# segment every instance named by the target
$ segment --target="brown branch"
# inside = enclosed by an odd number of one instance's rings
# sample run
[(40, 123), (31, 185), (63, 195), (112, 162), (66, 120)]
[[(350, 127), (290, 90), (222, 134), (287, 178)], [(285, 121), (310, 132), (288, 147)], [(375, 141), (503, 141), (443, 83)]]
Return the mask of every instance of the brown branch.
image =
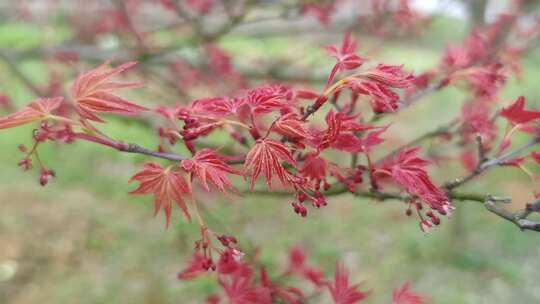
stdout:
[[(371, 191), (359, 191), (351, 192), (345, 187), (336, 184), (327, 191), (323, 192), (323, 196), (336, 196), (344, 194), (351, 194), (357, 197), (370, 198), (383, 201), (386, 200), (390, 200), (409, 201), (412, 197), (411, 195), (397, 192)], [(463, 201), (485, 202), (485, 195), (453, 191), (449, 193), (449, 197), (454, 200)], [(270, 192), (264, 189), (256, 189), (252, 191), (245, 190), (243, 193), (247, 195), (272, 196), (291, 196), (295, 194), (290, 191), (274, 191)]]
[[(176, 162), (181, 162), (179, 161), (190, 159), (189, 157), (173, 153), (167, 152), (162, 152), (151, 150), (134, 143), (126, 143), (108, 138), (103, 137), (99, 137), (85, 133), (77, 132), (72, 134), (74, 138), (91, 142), (95, 143), (112, 148), (118, 151), (122, 152), (146, 155), (149, 156)], [(240, 164), (244, 163), (244, 157), (238, 157), (238, 159), (230, 159), (225, 162), (231, 164)]]
[(105, 146), (110, 147), (122, 152), (131, 153), (141, 154), (154, 157), (178, 162), (189, 158), (184, 156), (172, 153), (168, 153), (155, 151), (145, 148), (137, 144), (129, 143), (125, 143), (107, 138), (99, 137), (95, 136), (85, 133), (73, 133), (75, 138), (100, 144)]
[(469, 174), (461, 178), (458, 178), (453, 181), (446, 183), (445, 188), (451, 190), (461, 186), (478, 176), (487, 170), (493, 167), (501, 165), (510, 160), (520, 155), (527, 150), (540, 142), (540, 138), (534, 138), (529, 142), (513, 151), (507, 153), (491, 160), (484, 159), (479, 162), (475, 170)]
[(519, 210), (513, 213), (498, 205), (497, 204), (497, 200), (495, 200), (489, 196), (485, 199), (484, 205), (486, 209), (504, 219), (514, 224), (523, 231), (525, 230), (540, 231), (540, 223), (527, 218), (533, 211), (529, 206), (536, 206), (540, 205), (540, 199), (537, 199), (534, 203), (528, 204), (526, 209)]

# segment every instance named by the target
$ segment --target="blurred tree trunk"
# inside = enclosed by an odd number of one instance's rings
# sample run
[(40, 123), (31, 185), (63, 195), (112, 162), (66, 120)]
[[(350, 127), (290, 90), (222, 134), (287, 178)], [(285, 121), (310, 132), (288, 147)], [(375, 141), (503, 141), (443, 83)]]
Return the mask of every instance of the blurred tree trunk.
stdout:
[(480, 26), (485, 23), (486, 11), (489, 1), (490, 0), (462, 0), (467, 7), (469, 14), (469, 26), (472, 28), (476, 26)]

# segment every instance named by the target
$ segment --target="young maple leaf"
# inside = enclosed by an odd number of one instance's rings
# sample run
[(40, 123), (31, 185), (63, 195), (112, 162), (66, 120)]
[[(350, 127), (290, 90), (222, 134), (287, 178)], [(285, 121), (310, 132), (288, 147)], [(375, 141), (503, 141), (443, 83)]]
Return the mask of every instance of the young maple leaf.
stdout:
[(244, 100), (239, 98), (213, 97), (207, 97), (194, 100), (190, 103), (189, 107), (193, 112), (205, 114), (214, 116), (220, 118), (229, 115), (237, 114), (241, 106), (244, 105)]
[(29, 123), (43, 120), (47, 119), (51, 112), (58, 108), (63, 101), (63, 97), (57, 97), (53, 98), (39, 98), (29, 104), (21, 110), (4, 117), (0, 118), (0, 129), (3, 129), (15, 127)]
[(296, 113), (290, 113), (280, 116), (278, 120), (275, 121), (272, 128), (280, 134), (286, 136), (290, 139), (299, 140), (307, 138), (308, 134), (304, 126), (304, 123)]
[(410, 290), (410, 282), (406, 282), (404, 285), (399, 288), (394, 289), (392, 295), (392, 304), (423, 304), (428, 303), (426, 299), (420, 295), (415, 293)]
[(195, 252), (192, 257), (187, 267), (177, 274), (177, 279), (182, 280), (190, 280), (195, 278), (201, 274), (206, 272), (208, 270), (207, 267), (208, 259), (199, 253)]
[(361, 95), (367, 95), (372, 97), (370, 101), (371, 106), (374, 112), (377, 113), (391, 112), (395, 111), (398, 107), (398, 103), (400, 99), (398, 94), (390, 89), (390, 87), (381, 83), (371, 80), (367, 80), (365, 81), (350, 81), (346, 84), (354, 92)]
[(349, 286), (349, 276), (347, 271), (342, 264), (338, 264), (335, 272), (334, 282), (328, 285), (328, 287), (335, 304), (352, 304), (357, 303), (363, 300), (367, 297), (367, 293), (361, 292), (357, 290), (360, 285), (358, 284)]
[(521, 124), (529, 122), (540, 118), (540, 111), (532, 111), (524, 109), (525, 105), (525, 98), (521, 95), (513, 104), (507, 107), (503, 108), (500, 113), (501, 116), (507, 119), (510, 123), (515, 124)]
[(75, 103), (75, 107), (79, 114), (82, 118), (99, 122), (104, 122), (93, 113), (115, 113), (129, 115), (137, 114), (142, 111), (147, 111), (147, 108), (129, 102), (111, 93), (117, 89), (137, 88), (141, 86), (141, 82), (115, 82), (108, 80), (113, 76), (118, 74), (134, 66), (137, 62), (128, 62), (115, 68), (107, 68), (108, 62), (79, 76), (71, 86), (70, 93)]
[(365, 61), (365, 59), (355, 54), (357, 49), (357, 43), (352, 37), (351, 33), (347, 32), (344, 37), (339, 51), (336, 46), (331, 45), (326, 47), (327, 52), (333, 57), (336, 58), (337, 62), (334, 66), (331, 72), (328, 80), (327, 85), (331, 84), (334, 79), (337, 72), (341, 71), (354, 69), (362, 65)]
[(421, 148), (417, 147), (403, 150), (396, 155), (389, 169), (391, 177), (399, 184), (405, 188), (407, 192), (417, 196), (427, 203), (434, 209), (439, 211), (443, 214), (446, 214), (451, 208), (448, 197), (445, 192), (438, 188), (432, 181), (424, 167), (431, 163), (417, 156), (417, 154)]
[(289, 103), (291, 102), (293, 93), (290, 88), (282, 85), (265, 85), (249, 90), (244, 98), (244, 102), (250, 107), (251, 111), (254, 115), (265, 114), (277, 110), (289, 107)]
[(165, 211), (167, 228), (170, 222), (171, 213), (173, 201), (175, 201), (182, 211), (187, 219), (191, 219), (188, 209), (183, 197), (186, 195), (191, 198), (191, 191), (190, 187), (177, 167), (171, 166), (163, 169), (158, 163), (150, 162), (143, 165), (143, 170), (134, 175), (129, 182), (136, 181), (140, 182), (139, 187), (128, 193), (133, 194), (154, 194), (155, 200), (155, 214), (157, 214), (162, 207)]
[(287, 170), (282, 166), (281, 162), (283, 161), (296, 167), (296, 163), (292, 157), (291, 153), (283, 143), (272, 139), (259, 139), (246, 156), (244, 167), (244, 173), (251, 169), (251, 181), (250, 190), (252, 191), (258, 176), (262, 173), (265, 177), (269, 190), (272, 191), (272, 177), (274, 173), (277, 175), (283, 185), (287, 184)]
[(182, 161), (181, 165), (183, 169), (197, 176), (205, 190), (210, 191), (208, 184), (208, 182), (214, 185), (217, 189), (223, 193), (225, 193), (226, 188), (230, 189), (231, 191), (236, 192), (232, 184), (226, 175), (227, 173), (232, 174), (241, 175), (241, 173), (230, 166), (212, 149), (205, 148), (198, 151), (192, 159)]
[(237, 271), (232, 274), (231, 279), (227, 281), (221, 278), (219, 282), (223, 289), (230, 303), (235, 304), (272, 304), (272, 299), (269, 288), (253, 286), (252, 281), (252, 271), (245, 272), (241, 271)]
[(412, 74), (408, 74), (403, 71), (403, 65), (394, 65), (378, 64), (376, 67), (366, 72), (366, 77), (369, 79), (386, 86), (394, 88), (406, 88), (412, 85), (414, 80), (414, 76)]

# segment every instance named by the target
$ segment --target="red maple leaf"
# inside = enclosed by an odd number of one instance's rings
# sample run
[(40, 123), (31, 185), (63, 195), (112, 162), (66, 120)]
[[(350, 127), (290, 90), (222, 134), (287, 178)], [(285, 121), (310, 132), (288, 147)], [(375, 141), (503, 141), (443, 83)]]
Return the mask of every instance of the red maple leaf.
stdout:
[(251, 111), (254, 115), (269, 113), (273, 111), (286, 108), (290, 106), (290, 102), (292, 101), (293, 93), (288, 87), (281, 85), (265, 85), (249, 90), (244, 98), (244, 102), (250, 107)]
[(360, 285), (358, 284), (349, 286), (349, 276), (347, 271), (342, 264), (338, 264), (335, 272), (334, 282), (328, 285), (330, 292), (335, 304), (352, 304), (357, 303), (363, 300), (367, 297), (367, 293), (361, 292), (357, 290)]
[(294, 273), (299, 275), (312, 283), (317, 287), (321, 286), (325, 283), (324, 278), (324, 273), (320, 270), (307, 264), (305, 254), (299, 247), (294, 247), (289, 249), (289, 265), (286, 273)]
[(412, 85), (414, 80), (414, 76), (412, 74), (408, 74), (403, 71), (403, 65), (394, 65), (378, 64), (375, 68), (371, 69), (366, 72), (366, 77), (371, 80), (375, 81), (386, 86), (394, 88), (406, 88)]
[(177, 274), (177, 278), (180, 280), (190, 280), (195, 278), (201, 274), (208, 271), (207, 264), (208, 266), (208, 259), (199, 253), (195, 252), (192, 257), (187, 267)]
[(0, 118), (0, 129), (10, 128), (22, 125), (29, 123), (43, 120), (47, 119), (51, 112), (58, 108), (63, 101), (63, 97), (57, 97), (53, 98), (39, 98), (27, 105), (26, 107), (19, 111), (11, 114), (5, 117)]
[(361, 81), (349, 81), (347, 84), (351, 89), (354, 92), (361, 95), (366, 95), (371, 96), (370, 103), (372, 108), (375, 113), (391, 112), (396, 110), (398, 106), (399, 99), (400, 99), (398, 94), (390, 89), (390, 87), (378, 82), (371, 80)]
[(308, 137), (308, 134), (304, 126), (304, 123), (296, 113), (287, 113), (287, 114), (280, 116), (278, 120), (277, 119), (273, 125), (273, 129), (278, 132), (278, 133), (287, 137), (290, 139), (304, 139)]
[(529, 122), (540, 118), (540, 111), (532, 111), (524, 109), (525, 105), (525, 98), (521, 95), (513, 104), (507, 107), (503, 108), (500, 113), (501, 116), (507, 119), (510, 123), (515, 124), (521, 124)]
[(357, 43), (352, 37), (351, 33), (347, 32), (344, 37), (340, 49), (335, 46), (331, 45), (326, 47), (327, 52), (332, 56), (336, 58), (337, 62), (334, 66), (330, 74), (327, 84), (328, 85), (332, 83), (334, 79), (337, 72), (341, 71), (354, 69), (362, 65), (365, 61), (365, 59), (355, 54), (357, 49)]
[(166, 217), (166, 225), (169, 226), (173, 201), (175, 201), (182, 211), (187, 219), (191, 220), (188, 209), (183, 197), (186, 195), (191, 198), (191, 192), (189, 184), (187, 183), (178, 167), (170, 166), (166, 168), (162, 168), (158, 163), (150, 162), (144, 165), (143, 170), (134, 175), (129, 182), (136, 181), (140, 182), (139, 187), (128, 193), (133, 194), (154, 194), (155, 200), (155, 214), (157, 214), (162, 207), (164, 209)]
[(70, 93), (75, 102), (75, 107), (82, 118), (99, 122), (104, 121), (92, 113), (115, 113), (129, 115), (139, 114), (139, 112), (149, 110), (146, 108), (129, 102), (111, 93), (117, 89), (137, 88), (141, 86), (141, 82), (114, 82), (109, 80), (109, 78), (130, 68), (136, 64), (136, 62), (128, 62), (115, 68), (111, 68), (107, 67), (107, 62), (102, 65), (81, 75), (76, 79), (71, 88)]
[(220, 283), (225, 292), (225, 293), (231, 304), (270, 304), (272, 301), (270, 290), (264, 287), (257, 287), (252, 285), (252, 271), (245, 272), (240, 270), (235, 272), (234, 272), (229, 280), (220, 279)]
[(272, 191), (272, 178), (274, 173), (276, 174), (283, 185), (287, 184), (287, 175), (288, 173), (281, 163), (283, 161), (296, 167), (296, 163), (292, 157), (291, 153), (283, 143), (272, 139), (259, 139), (246, 156), (244, 167), (244, 174), (251, 169), (251, 181), (250, 190), (253, 190), (255, 182), (260, 174), (262, 173), (266, 180), (269, 190)]
[(230, 189), (231, 191), (236, 192), (232, 184), (226, 175), (226, 173), (240, 175), (240, 172), (234, 169), (230, 166), (212, 149), (205, 148), (197, 152), (191, 160), (183, 160), (181, 164), (183, 169), (197, 176), (205, 190), (210, 191), (208, 184), (208, 182), (214, 185), (217, 189), (223, 193), (225, 193), (226, 188)]
[(238, 114), (239, 108), (244, 104), (244, 100), (239, 98), (213, 97), (206, 98), (202, 98), (192, 101), (190, 105), (190, 109), (195, 112), (210, 115), (217, 117), (223, 117), (234, 114)]
[(418, 146), (413, 148), (405, 149), (397, 154), (388, 169), (393, 180), (405, 188), (407, 192), (417, 196), (427, 203), (434, 209), (439, 211), (443, 214), (447, 213), (450, 207), (449, 200), (445, 192), (438, 188), (432, 181), (425, 168), (430, 162), (417, 156), (420, 149)]
[(392, 304), (422, 304), (427, 303), (426, 299), (420, 295), (415, 293), (410, 290), (410, 282), (407, 282), (399, 288), (394, 289), (392, 295)]

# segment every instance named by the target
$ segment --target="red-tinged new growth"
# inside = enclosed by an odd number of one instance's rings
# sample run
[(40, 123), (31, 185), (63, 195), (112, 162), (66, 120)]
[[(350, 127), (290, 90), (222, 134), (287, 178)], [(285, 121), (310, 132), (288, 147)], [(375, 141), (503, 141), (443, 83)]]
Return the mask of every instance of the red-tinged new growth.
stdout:
[(307, 131), (304, 126), (304, 123), (299, 116), (295, 113), (288, 113), (281, 116), (274, 122), (273, 127), (275, 131), (291, 140), (305, 140), (309, 136)]
[(351, 286), (349, 284), (349, 276), (348, 272), (342, 264), (337, 264), (334, 281), (328, 285), (330, 293), (335, 304), (352, 304), (357, 303), (363, 300), (367, 297), (367, 293), (358, 291), (360, 285), (356, 284)]
[(271, 139), (259, 139), (252, 148), (247, 155), (244, 166), (244, 173), (251, 171), (251, 178), (250, 189), (252, 192), (257, 179), (262, 172), (266, 180), (269, 190), (272, 191), (272, 178), (275, 173), (283, 185), (287, 185), (289, 172), (284, 168), (281, 162), (285, 162), (295, 167), (296, 167), (296, 163), (287, 147), (281, 142)]
[[(540, 119), (540, 111), (525, 110), (525, 99), (522, 95), (516, 99), (516, 101), (507, 107), (503, 108), (500, 112), (500, 116), (506, 119), (509, 124), (513, 126), (511, 129), (507, 128), (506, 132), (499, 146), (497, 154), (499, 154), (510, 146), (512, 142), (511, 138), (515, 131), (522, 129), (525, 131), (527, 131), (529, 124), (534, 121)], [(533, 133), (537, 132), (537, 128), (533, 127)]]
[(79, 76), (71, 86), (70, 93), (78, 113), (82, 118), (99, 122), (104, 122), (93, 113), (114, 113), (128, 115), (134, 115), (147, 110), (147, 108), (134, 104), (120, 97), (113, 94), (113, 90), (136, 88), (142, 85), (140, 82), (115, 82), (108, 79), (134, 66), (137, 62), (128, 62), (115, 68), (109, 68), (107, 62), (102, 65)]
[[(398, 153), (390, 163), (382, 166), (382, 168), (376, 170), (377, 174), (390, 176), (394, 181), (406, 189), (407, 192), (417, 197), (422, 201), (428, 204), (432, 209), (437, 210), (440, 214), (445, 215), (451, 212), (453, 208), (446, 193), (434, 184), (428, 174), (425, 168), (431, 163), (417, 156), (420, 148), (416, 147), (403, 150)], [(440, 219), (428, 211), (428, 216), (431, 220), (425, 220), (421, 215), (421, 227), (423, 231), (428, 231), (434, 224), (438, 226)], [(417, 210), (422, 209), (420, 203), (416, 203)]]
[(191, 191), (190, 186), (177, 166), (171, 165), (166, 168), (162, 168), (159, 164), (152, 162), (145, 164), (142, 170), (133, 176), (129, 182), (136, 181), (140, 183), (137, 189), (130, 192), (130, 194), (154, 194), (155, 200), (155, 215), (163, 208), (166, 216), (166, 225), (168, 226), (170, 222), (171, 213), (173, 201), (178, 205), (188, 220), (191, 220), (184, 198), (186, 196), (191, 199)]
[(223, 158), (217, 154), (214, 150), (206, 148), (205, 149), (199, 150), (192, 159), (182, 161), (181, 164), (182, 168), (187, 171), (192, 173), (192, 178), (196, 176), (206, 191), (210, 191), (208, 183), (213, 184), (220, 192), (225, 193), (226, 189), (236, 192), (234, 187), (226, 175), (227, 174), (241, 175), (241, 173), (233, 168), (225, 162)]
[(23, 109), (19, 111), (9, 115), (5, 117), (0, 118), (0, 129), (3, 129), (15, 127), (26, 124), (40, 121), (48, 119), (54, 110), (56, 110), (61, 104), (64, 98), (60, 97), (56, 97), (54, 98), (39, 98), (29, 104)]
[(427, 299), (420, 295), (410, 290), (411, 282), (407, 282), (399, 288), (394, 288), (392, 295), (392, 304), (426, 304), (430, 302)]
[(515, 125), (527, 123), (533, 120), (540, 119), (540, 111), (525, 110), (525, 98), (520, 95), (514, 103), (509, 106), (502, 109), (500, 115), (508, 120), (511, 124)]
[(360, 67), (366, 60), (356, 54), (357, 48), (357, 43), (352, 37), (351, 32), (347, 32), (344, 37), (340, 48), (339, 49), (335, 46), (331, 45), (326, 47), (326, 49), (331, 56), (335, 58), (337, 62), (332, 69), (327, 82), (327, 85), (329, 85), (333, 82), (335, 77), (338, 72), (347, 70), (351, 70)]

